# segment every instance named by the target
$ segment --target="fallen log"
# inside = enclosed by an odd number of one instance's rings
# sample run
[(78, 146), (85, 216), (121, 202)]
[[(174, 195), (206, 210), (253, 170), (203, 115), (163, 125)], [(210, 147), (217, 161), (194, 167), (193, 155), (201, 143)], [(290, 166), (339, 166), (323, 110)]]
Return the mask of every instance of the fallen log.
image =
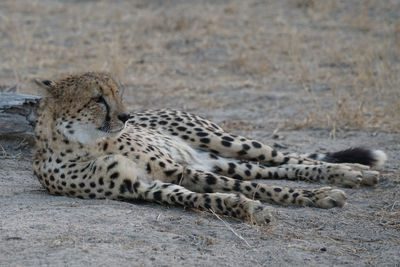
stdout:
[(34, 135), (33, 131), (35, 122), (35, 110), (38, 105), (39, 101), (41, 97), (35, 95), (19, 94), (7, 92), (0, 92), (0, 137), (3, 137), (11, 135), (27, 135), (32, 136)]

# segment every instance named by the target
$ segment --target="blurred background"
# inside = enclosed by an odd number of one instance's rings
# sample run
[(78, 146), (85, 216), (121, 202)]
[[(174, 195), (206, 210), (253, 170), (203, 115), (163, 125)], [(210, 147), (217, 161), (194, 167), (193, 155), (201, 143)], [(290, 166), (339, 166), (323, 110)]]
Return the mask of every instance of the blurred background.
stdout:
[(171, 107), (199, 113), (217, 121), (230, 131), (265, 129), (267, 124), (272, 129), (328, 129), (333, 136), (338, 129), (376, 129), (389, 132), (400, 132), (400, 1), (394, 0), (377, 1), (369, 0), (336, 1), (296, 0), (268, 1), (256, 0), (197, 1), (169, 0), (63, 1), (1, 0), (0, 8), (0, 90), (36, 94), (38, 89), (30, 82), (32, 78), (57, 78), (67, 74), (85, 71), (107, 71), (114, 75), (124, 89), (125, 103), (132, 109)]

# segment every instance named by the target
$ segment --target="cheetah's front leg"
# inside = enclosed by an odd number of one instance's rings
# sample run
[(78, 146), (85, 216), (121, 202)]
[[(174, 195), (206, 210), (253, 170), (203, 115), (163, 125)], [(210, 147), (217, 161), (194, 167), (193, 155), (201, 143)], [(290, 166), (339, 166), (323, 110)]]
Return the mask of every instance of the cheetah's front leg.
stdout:
[(228, 193), (201, 193), (193, 192), (179, 185), (164, 182), (157, 180), (150, 182), (141, 182), (137, 189), (137, 191), (141, 199), (166, 204), (178, 205), (210, 211), (210, 209), (217, 213), (244, 220), (248, 219), (259, 224), (269, 223), (272, 220), (271, 209), (257, 201), (246, 198), (245, 195)]
[(249, 199), (244, 196), (239, 194), (215, 193), (208, 194), (193, 192), (179, 185), (163, 182), (159, 180), (149, 181), (144, 178), (146, 171), (141, 169), (136, 163), (125, 157), (120, 155), (114, 155), (101, 157), (92, 162), (83, 170), (87, 172), (86, 178), (86, 182), (82, 182), (82, 188), (77, 190), (86, 193), (83, 195), (76, 195), (86, 198), (98, 198), (121, 199), (129, 200), (140, 199), (148, 201), (182, 206), (207, 210), (211, 209), (217, 213), (237, 218), (242, 220), (249, 218), (260, 224), (270, 222), (272, 218), (269, 209), (258, 201)]

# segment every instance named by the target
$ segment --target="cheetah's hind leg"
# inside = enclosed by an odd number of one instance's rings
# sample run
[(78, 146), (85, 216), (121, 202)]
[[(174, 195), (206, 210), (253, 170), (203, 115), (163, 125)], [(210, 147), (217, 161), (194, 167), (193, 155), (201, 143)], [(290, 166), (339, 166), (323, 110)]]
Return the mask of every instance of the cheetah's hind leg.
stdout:
[[(244, 195), (236, 193), (203, 193), (193, 192), (179, 185), (163, 182), (159, 180), (151, 181), (145, 180), (142, 176), (145, 171), (140, 168), (136, 163), (125, 157), (120, 155), (111, 155), (98, 158), (86, 167), (86, 171), (90, 172), (92, 176), (88, 177), (90, 184), (86, 187), (97, 191), (96, 195), (92, 193), (93, 198), (106, 198), (120, 200), (143, 200), (165, 204), (180, 205), (186, 207), (201, 209), (209, 211), (211, 209), (216, 213), (232, 217), (243, 220), (249, 219), (259, 224), (269, 223), (273, 218), (271, 214), (271, 208), (260, 203), (259, 201), (246, 198)], [(92, 198), (89, 194), (81, 196), (84, 198)]]
[(209, 172), (188, 168), (187, 168), (181, 181), (181, 183), (184, 187), (197, 192), (201, 192), (210, 193), (215, 192), (238, 193), (244, 194), (248, 198), (281, 205), (310, 206), (320, 208), (324, 208), (343, 207), (346, 202), (347, 197), (344, 191), (337, 189), (333, 189), (329, 187), (324, 187), (317, 189), (306, 189), (275, 186), (270, 186), (262, 183), (258, 183), (234, 179)]
[(278, 166), (268, 167), (258, 163), (252, 162), (240, 161), (232, 159), (227, 159), (219, 157), (214, 160), (212, 172), (240, 180), (267, 179), (277, 179), (298, 180), (310, 182), (320, 182), (329, 184), (333, 184), (344, 187), (357, 187), (361, 184), (372, 186), (377, 184), (379, 180), (379, 172), (370, 170), (368, 166), (357, 164), (340, 164), (324, 163), (312, 165), (300, 164), (286, 164)]

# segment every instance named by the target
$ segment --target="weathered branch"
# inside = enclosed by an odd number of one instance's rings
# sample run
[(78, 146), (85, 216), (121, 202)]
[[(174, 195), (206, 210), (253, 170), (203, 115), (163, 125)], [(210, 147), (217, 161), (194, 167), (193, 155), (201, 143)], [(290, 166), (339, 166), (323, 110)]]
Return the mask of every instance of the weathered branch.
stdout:
[(8, 135), (13, 134), (22, 134), (33, 135), (33, 130), (35, 122), (35, 110), (38, 105), (41, 96), (23, 94), (9, 93), (0, 92), (0, 136)]

